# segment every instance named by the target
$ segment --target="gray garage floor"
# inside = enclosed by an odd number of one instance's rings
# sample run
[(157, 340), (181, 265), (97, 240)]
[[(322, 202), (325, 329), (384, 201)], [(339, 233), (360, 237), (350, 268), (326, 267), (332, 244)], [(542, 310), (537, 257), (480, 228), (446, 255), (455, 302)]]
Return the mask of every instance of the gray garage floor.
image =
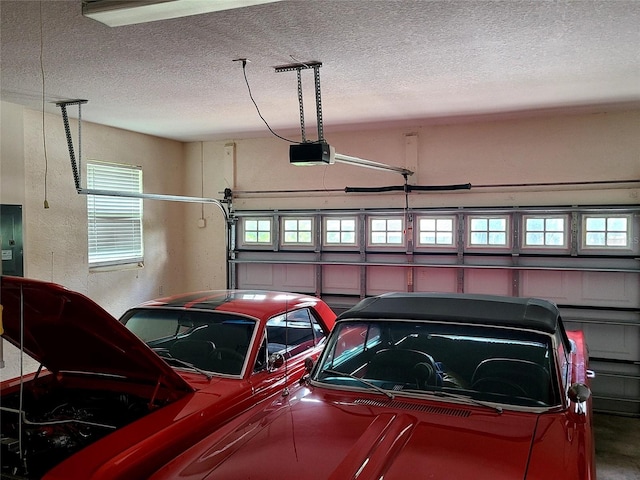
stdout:
[(594, 418), (596, 453), (597, 480), (640, 480), (640, 418), (633, 418), (595, 413)]

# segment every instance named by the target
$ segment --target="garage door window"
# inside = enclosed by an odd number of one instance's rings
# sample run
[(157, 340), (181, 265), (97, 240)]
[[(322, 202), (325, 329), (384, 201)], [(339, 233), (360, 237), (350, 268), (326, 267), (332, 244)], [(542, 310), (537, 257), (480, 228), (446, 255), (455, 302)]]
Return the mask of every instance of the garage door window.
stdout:
[(310, 217), (302, 217), (300, 218), (283, 218), (282, 221), (283, 245), (313, 245), (314, 233), (313, 227), (314, 219)]
[[(88, 228), (88, 261), (90, 267), (97, 267), (141, 263), (143, 259), (143, 203), (141, 198), (95, 195), (87, 195)], [(138, 166), (93, 162), (87, 164), (87, 185), (88, 189), (124, 192), (138, 194), (142, 193), (142, 169)]]
[(547, 248), (567, 248), (567, 238), (566, 231), (567, 219), (563, 216), (523, 216), (524, 232), (524, 242), (523, 247)]
[(605, 216), (585, 215), (583, 218), (583, 227), (584, 231), (583, 242), (583, 247), (588, 248), (601, 248), (624, 249), (630, 248), (630, 234), (629, 229), (630, 223), (630, 216), (623, 216), (619, 215), (611, 216)]
[(507, 216), (496, 217), (498, 216), (487, 217), (473, 216), (469, 218), (469, 242), (470, 246), (479, 247), (477, 246), (488, 247), (508, 247), (508, 237), (507, 233), (509, 221)]
[(436, 216), (432, 217), (418, 217), (418, 244), (421, 246), (435, 246), (450, 247), (454, 245), (454, 226), (455, 222), (453, 217), (443, 217)]
[(324, 218), (324, 244), (328, 246), (337, 246), (341, 245), (348, 246), (356, 246), (356, 217), (346, 217), (344, 218)]
[(246, 245), (272, 245), (272, 219), (268, 216), (263, 218), (243, 218), (243, 243)]
[(395, 217), (371, 217), (369, 220), (369, 241), (370, 245), (381, 246), (402, 246), (404, 241), (403, 234), (403, 219)]

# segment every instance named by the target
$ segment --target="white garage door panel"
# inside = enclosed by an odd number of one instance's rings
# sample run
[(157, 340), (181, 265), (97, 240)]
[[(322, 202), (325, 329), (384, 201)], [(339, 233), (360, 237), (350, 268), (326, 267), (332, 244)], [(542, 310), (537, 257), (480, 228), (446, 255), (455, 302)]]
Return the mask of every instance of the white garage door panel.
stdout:
[(480, 294), (511, 295), (512, 290), (511, 281), (512, 275), (511, 271), (502, 269), (498, 270), (490, 269), (470, 269), (465, 272), (464, 293)]
[(403, 292), (407, 291), (407, 273), (408, 269), (404, 267), (379, 267), (373, 266), (367, 268), (367, 295), (377, 295), (392, 291), (398, 291)]
[(594, 393), (594, 409), (598, 411), (627, 414), (635, 416), (640, 415), (640, 365), (590, 361), (590, 368), (596, 372), (596, 376), (591, 382), (591, 386)]
[(571, 280), (567, 277), (570, 272), (542, 271), (529, 271), (521, 272), (521, 289), (523, 297), (537, 297), (546, 299), (561, 304), (573, 303), (569, 301)]
[(640, 275), (636, 274), (626, 273), (590, 272), (584, 272), (582, 275), (583, 299), (589, 303), (597, 302), (599, 305), (615, 307), (640, 307)]
[(255, 288), (262, 289), (270, 289), (273, 285), (273, 273), (274, 265), (264, 264), (238, 264), (238, 271), (239, 287), (245, 289)]
[(605, 375), (598, 375), (596, 371), (596, 378), (592, 381), (592, 386), (595, 390), (602, 391), (606, 391), (608, 396), (611, 396), (617, 398), (640, 398), (640, 389), (639, 387), (640, 383), (636, 382), (634, 383), (625, 381), (625, 377), (620, 377)]
[(414, 290), (420, 292), (440, 292), (455, 293), (457, 290), (457, 269), (451, 268), (438, 268), (416, 267), (414, 275)]
[(580, 329), (584, 331), (586, 340), (589, 348), (589, 356), (598, 358), (635, 361), (640, 355), (640, 326), (627, 326), (571, 322), (567, 322), (567, 329), (571, 330), (576, 329)]
[(539, 297), (554, 301), (559, 304), (575, 305), (637, 308), (640, 304), (640, 275), (628, 273), (602, 272), (554, 271), (542, 271), (528, 270), (522, 272), (521, 279), (522, 296)]
[(311, 265), (305, 265), (301, 264), (297, 265), (291, 264), (280, 265), (279, 271), (282, 273), (282, 290), (300, 292), (315, 292), (315, 288), (316, 284), (315, 279), (315, 266)]
[(301, 265), (289, 264), (279, 265), (257, 264), (238, 264), (239, 287), (245, 289), (260, 289), (293, 291), (306, 293), (315, 292), (315, 280), (314, 267), (311, 265)]
[(360, 291), (360, 274), (361, 268), (358, 266), (352, 266), (338, 265), (340, 266), (324, 265), (322, 271), (322, 292), (327, 294), (350, 295), (359, 295)]

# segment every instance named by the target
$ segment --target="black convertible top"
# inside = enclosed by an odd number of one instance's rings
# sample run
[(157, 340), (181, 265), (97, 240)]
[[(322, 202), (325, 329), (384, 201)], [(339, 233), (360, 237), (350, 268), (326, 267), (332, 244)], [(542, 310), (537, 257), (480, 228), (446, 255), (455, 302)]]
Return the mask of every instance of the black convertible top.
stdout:
[(429, 320), (459, 322), (487, 325), (525, 328), (553, 334), (557, 331), (559, 323), (559, 311), (555, 304), (542, 299), (484, 295), (439, 293), (389, 293), (378, 296), (366, 298), (339, 316), (337, 320), (352, 319), (368, 319)]

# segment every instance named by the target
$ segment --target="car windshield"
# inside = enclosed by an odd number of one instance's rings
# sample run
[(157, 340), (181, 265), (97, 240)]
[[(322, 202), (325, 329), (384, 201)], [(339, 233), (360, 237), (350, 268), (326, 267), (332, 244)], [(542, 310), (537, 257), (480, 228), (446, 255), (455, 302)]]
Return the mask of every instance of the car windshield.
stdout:
[(256, 320), (238, 315), (226, 313), (173, 309), (153, 309), (136, 309), (129, 312), (121, 319), (122, 323), (151, 347), (172, 366), (178, 368), (192, 368), (220, 374), (241, 375), (256, 325)]
[(560, 403), (555, 371), (551, 338), (543, 334), (515, 329), (415, 321), (341, 321), (336, 324), (314, 374), (314, 380), (328, 384), (366, 388), (367, 384), (389, 391), (434, 394), (460, 394), (474, 400), (494, 402), (502, 404), (537, 407), (556, 405)]

